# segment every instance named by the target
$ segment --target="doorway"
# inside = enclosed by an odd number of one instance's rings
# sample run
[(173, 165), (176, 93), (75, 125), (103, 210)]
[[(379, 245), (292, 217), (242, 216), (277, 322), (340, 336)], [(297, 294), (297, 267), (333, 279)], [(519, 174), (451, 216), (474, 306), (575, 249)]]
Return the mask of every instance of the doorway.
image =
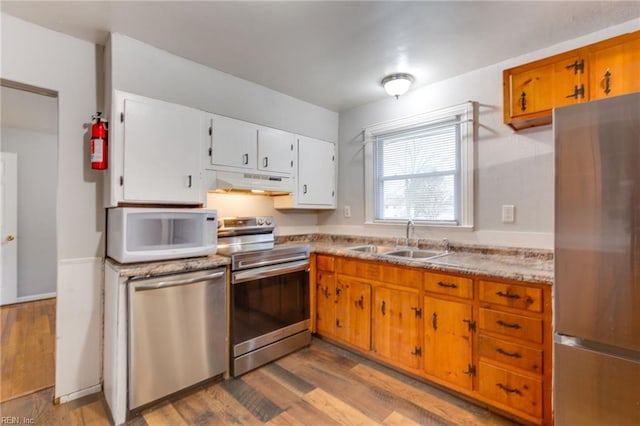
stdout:
[(56, 92), (24, 85), (2, 79), (0, 83), (0, 246), (0, 338), (1, 373), (0, 402), (28, 394), (54, 385), (55, 324), (57, 276), (57, 227), (56, 223), (58, 167), (58, 101)]

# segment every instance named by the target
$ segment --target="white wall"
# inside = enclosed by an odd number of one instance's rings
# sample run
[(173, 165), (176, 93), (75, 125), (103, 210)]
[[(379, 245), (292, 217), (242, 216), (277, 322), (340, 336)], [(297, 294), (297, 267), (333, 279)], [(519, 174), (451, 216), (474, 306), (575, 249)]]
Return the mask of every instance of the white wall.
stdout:
[[(502, 70), (638, 29), (640, 24), (635, 20), (627, 23), (515, 58), (444, 81), (414, 90), (396, 100), (392, 98), (358, 107), (340, 114), (338, 210), (320, 216), (321, 231), (346, 234), (400, 236), (404, 234), (404, 227), (394, 226), (364, 225), (364, 184), (362, 130), (372, 124), (459, 104), (471, 99), (479, 102), (479, 129), (476, 151), (475, 232), (429, 227), (417, 227), (416, 235), (421, 238), (438, 238), (447, 237), (453, 241), (489, 244), (553, 248), (553, 140), (551, 126), (545, 126), (516, 133), (503, 123), (502, 94)], [(504, 225), (501, 220), (501, 207), (504, 203), (516, 206), (516, 223)], [(342, 216), (344, 205), (351, 205), (352, 217), (348, 219)]]
[(104, 250), (104, 212), (102, 206), (102, 175), (89, 167), (87, 126), (100, 103), (97, 94), (101, 71), (102, 49), (95, 45), (26, 22), (8, 15), (1, 14), (1, 78), (52, 90), (58, 92), (58, 139), (57, 216), (58, 244), (56, 339), (56, 375), (55, 396), (62, 399), (87, 389), (94, 389), (100, 382), (101, 291), (102, 287), (101, 275), (93, 272), (100, 269)]
[[(17, 154), (18, 170), (18, 201), (17, 205), (18, 221), (18, 282), (17, 293), (19, 302), (31, 296), (49, 295), (56, 292), (57, 255), (56, 250), (56, 211), (57, 135), (53, 134), (3, 127), (1, 129), (2, 152), (12, 152)], [(6, 105), (3, 97), (2, 102), (3, 110)], [(41, 96), (47, 100), (52, 99)]]

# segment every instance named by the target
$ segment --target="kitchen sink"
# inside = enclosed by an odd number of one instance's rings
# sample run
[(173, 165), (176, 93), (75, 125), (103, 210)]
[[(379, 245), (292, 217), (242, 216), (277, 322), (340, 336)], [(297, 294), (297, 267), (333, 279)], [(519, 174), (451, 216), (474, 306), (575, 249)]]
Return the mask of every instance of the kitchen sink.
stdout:
[(383, 256), (425, 260), (433, 259), (447, 255), (450, 252), (442, 251), (423, 250), (417, 249), (401, 249), (399, 250), (395, 250), (384, 253), (383, 252)]
[(379, 254), (393, 250), (393, 248), (368, 244), (369, 245), (364, 245), (349, 247), (346, 249), (359, 252), (375, 254)]

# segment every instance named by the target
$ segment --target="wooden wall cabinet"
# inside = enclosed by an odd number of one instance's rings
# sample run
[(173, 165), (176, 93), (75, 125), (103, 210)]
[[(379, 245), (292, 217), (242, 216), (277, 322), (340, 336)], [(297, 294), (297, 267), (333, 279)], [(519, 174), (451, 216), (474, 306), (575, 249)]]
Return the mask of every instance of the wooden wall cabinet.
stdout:
[(512, 68), (503, 71), (503, 92), (504, 122), (516, 130), (537, 126), (551, 124), (553, 108), (633, 92), (640, 90), (640, 79), (636, 76), (640, 75), (640, 30), (597, 43)]
[(588, 50), (588, 61), (590, 65), (589, 74), (589, 90), (591, 99), (598, 99), (630, 93), (640, 91), (640, 31), (626, 36), (596, 44)]
[(551, 288), (547, 285), (509, 282), (478, 277), (435, 272), (378, 262), (318, 254), (315, 258), (314, 287), (316, 332), (327, 339), (356, 351), (365, 356), (434, 382), (520, 419), (536, 424), (552, 424), (551, 401)]

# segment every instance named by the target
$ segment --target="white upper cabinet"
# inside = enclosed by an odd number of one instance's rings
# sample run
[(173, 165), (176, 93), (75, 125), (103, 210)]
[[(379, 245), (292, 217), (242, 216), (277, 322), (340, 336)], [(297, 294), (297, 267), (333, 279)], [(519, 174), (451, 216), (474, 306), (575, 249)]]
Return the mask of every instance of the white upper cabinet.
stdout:
[(166, 102), (120, 92), (115, 92), (110, 132), (111, 143), (110, 154), (110, 205), (121, 203), (147, 203), (198, 204), (202, 203), (200, 168), (200, 147), (203, 113), (198, 110)]
[(278, 209), (336, 209), (336, 167), (335, 144), (330, 142), (320, 140), (302, 136), (297, 136), (297, 150), (298, 154), (296, 184), (295, 191), (291, 195), (274, 197), (274, 207)]
[(258, 132), (258, 169), (265, 171), (278, 173), (291, 174), (294, 172), (294, 162), (295, 156), (294, 147), (296, 140), (294, 134), (287, 132), (264, 127), (259, 127)]
[(256, 169), (257, 165), (257, 140), (258, 130), (256, 125), (238, 120), (213, 114), (206, 114), (210, 123), (210, 139), (208, 168), (222, 170), (249, 169)]
[(253, 171), (258, 174), (285, 176), (290, 176), (294, 173), (295, 159), (295, 134), (213, 114), (206, 114), (210, 123), (208, 145), (208, 159), (205, 163), (205, 168), (218, 171), (241, 172)]

